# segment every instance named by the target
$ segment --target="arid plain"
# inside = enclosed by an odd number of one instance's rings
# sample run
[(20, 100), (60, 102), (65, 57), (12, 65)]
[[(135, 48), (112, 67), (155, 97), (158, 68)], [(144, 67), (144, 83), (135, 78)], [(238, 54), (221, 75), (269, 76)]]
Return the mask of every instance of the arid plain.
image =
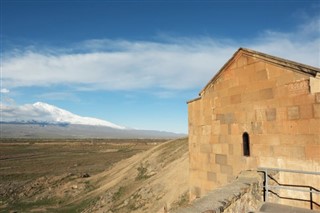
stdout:
[(162, 212), (166, 209), (171, 209), (187, 203), (188, 157), (188, 149), (187, 138), (169, 141), (148, 139), (139, 140), (111, 139), (91, 139), (53, 140), (9, 139), (1, 140), (0, 148), (0, 212), (139, 212)]

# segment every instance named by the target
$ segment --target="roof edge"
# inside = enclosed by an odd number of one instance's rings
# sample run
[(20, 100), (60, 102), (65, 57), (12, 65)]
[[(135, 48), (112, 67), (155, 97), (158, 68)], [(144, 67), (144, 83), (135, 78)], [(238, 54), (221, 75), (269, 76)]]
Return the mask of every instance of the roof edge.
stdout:
[(224, 69), (231, 64), (231, 62), (235, 60), (236, 56), (242, 49), (243, 48), (239, 48), (232, 56), (220, 69), (212, 78), (199, 93), (199, 95), (200, 97), (203, 92), (203, 91), (207, 89), (207, 87), (219, 77)]
[(205, 86), (199, 93), (199, 96), (214, 82), (229, 65), (241, 55), (240, 52), (243, 54), (256, 57), (260, 59), (276, 65), (288, 68), (294, 71), (314, 77), (319, 76), (320, 70), (320, 68), (315, 67), (304, 64), (289, 60), (274, 56), (263, 53), (246, 48), (240, 47), (232, 56), (219, 70), (214, 76)]
[(301, 72), (305, 74), (311, 75), (314, 77), (320, 72), (320, 68), (319, 68), (304, 64), (294, 61), (286, 59), (280, 57), (274, 56), (256, 51), (250, 49), (244, 48), (239, 48), (239, 50), (244, 50), (242, 51), (246, 54), (246, 53), (250, 53), (246, 55), (258, 57), (258, 58), (275, 64), (282, 65), (289, 68), (290, 69), (294, 69), (299, 72)]
[(199, 100), (203, 97), (200, 96), (200, 97), (195, 98), (187, 101), (186, 103), (188, 104), (195, 101)]

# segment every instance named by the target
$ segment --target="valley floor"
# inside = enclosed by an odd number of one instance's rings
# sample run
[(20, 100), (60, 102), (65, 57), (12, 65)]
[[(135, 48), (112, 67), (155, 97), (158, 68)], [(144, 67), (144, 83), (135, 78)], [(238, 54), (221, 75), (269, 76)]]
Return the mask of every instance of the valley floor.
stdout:
[(59, 141), (39, 142), (16, 142), (0, 142), (0, 161), (1, 165), (0, 174), (0, 212), (99, 212), (164, 212), (164, 209), (170, 209), (175, 208), (188, 202), (188, 147), (187, 138), (167, 142), (150, 140), (127, 141), (123, 140), (111, 141), (75, 141), (63, 142)]

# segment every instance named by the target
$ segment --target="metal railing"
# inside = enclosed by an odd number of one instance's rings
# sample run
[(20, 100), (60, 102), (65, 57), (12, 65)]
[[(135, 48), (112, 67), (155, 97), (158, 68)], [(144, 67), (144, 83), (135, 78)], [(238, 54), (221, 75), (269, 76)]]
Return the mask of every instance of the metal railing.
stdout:
[[(268, 203), (269, 197), (269, 192), (275, 195), (280, 198), (294, 200), (302, 201), (306, 202), (310, 202), (310, 209), (313, 209), (313, 204), (320, 206), (320, 204), (317, 203), (313, 201), (313, 194), (319, 194), (320, 196), (320, 190), (312, 186), (300, 185), (284, 184), (280, 183), (276, 180), (269, 174), (272, 172), (277, 172), (294, 173), (312, 175), (319, 175), (320, 177), (320, 172), (301, 171), (297, 170), (293, 170), (274, 168), (258, 168), (258, 171), (264, 173), (264, 201)], [(294, 191), (306, 192), (310, 194), (310, 200), (295, 198), (281, 197), (271, 189), (282, 189)], [(277, 185), (270, 185), (269, 180), (269, 179), (273, 180)]]

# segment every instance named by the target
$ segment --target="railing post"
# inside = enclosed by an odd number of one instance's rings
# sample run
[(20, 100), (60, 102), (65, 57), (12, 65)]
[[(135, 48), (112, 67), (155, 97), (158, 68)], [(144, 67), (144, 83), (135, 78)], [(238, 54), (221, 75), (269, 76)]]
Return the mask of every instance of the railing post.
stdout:
[(313, 202), (312, 191), (312, 187), (310, 187), (310, 209), (313, 210)]
[(268, 169), (266, 169), (265, 172), (265, 202), (268, 202), (268, 193), (269, 189), (268, 184)]
[[(296, 191), (309, 192), (309, 194), (310, 200), (304, 199), (297, 199), (297, 200), (305, 202), (310, 202), (310, 209), (313, 210), (313, 203), (317, 205), (319, 205), (317, 202), (313, 202), (313, 195), (315, 193), (320, 195), (320, 190), (311, 186), (295, 185), (281, 184), (276, 181), (276, 184), (281, 185), (279, 186), (269, 185), (269, 177), (268, 170), (273, 171), (303, 174), (316, 175), (320, 175), (320, 172), (301, 171), (297, 170), (293, 170), (274, 168), (266, 168), (262, 167), (257, 170), (264, 173), (264, 202), (268, 202), (269, 200), (269, 190), (274, 188), (277, 189), (284, 189)], [(290, 187), (304, 187), (309, 189), (293, 189)], [(280, 198), (289, 199), (291, 198), (284, 197), (278, 196), (280, 195), (274, 194)], [(270, 192), (274, 193), (273, 191)]]

